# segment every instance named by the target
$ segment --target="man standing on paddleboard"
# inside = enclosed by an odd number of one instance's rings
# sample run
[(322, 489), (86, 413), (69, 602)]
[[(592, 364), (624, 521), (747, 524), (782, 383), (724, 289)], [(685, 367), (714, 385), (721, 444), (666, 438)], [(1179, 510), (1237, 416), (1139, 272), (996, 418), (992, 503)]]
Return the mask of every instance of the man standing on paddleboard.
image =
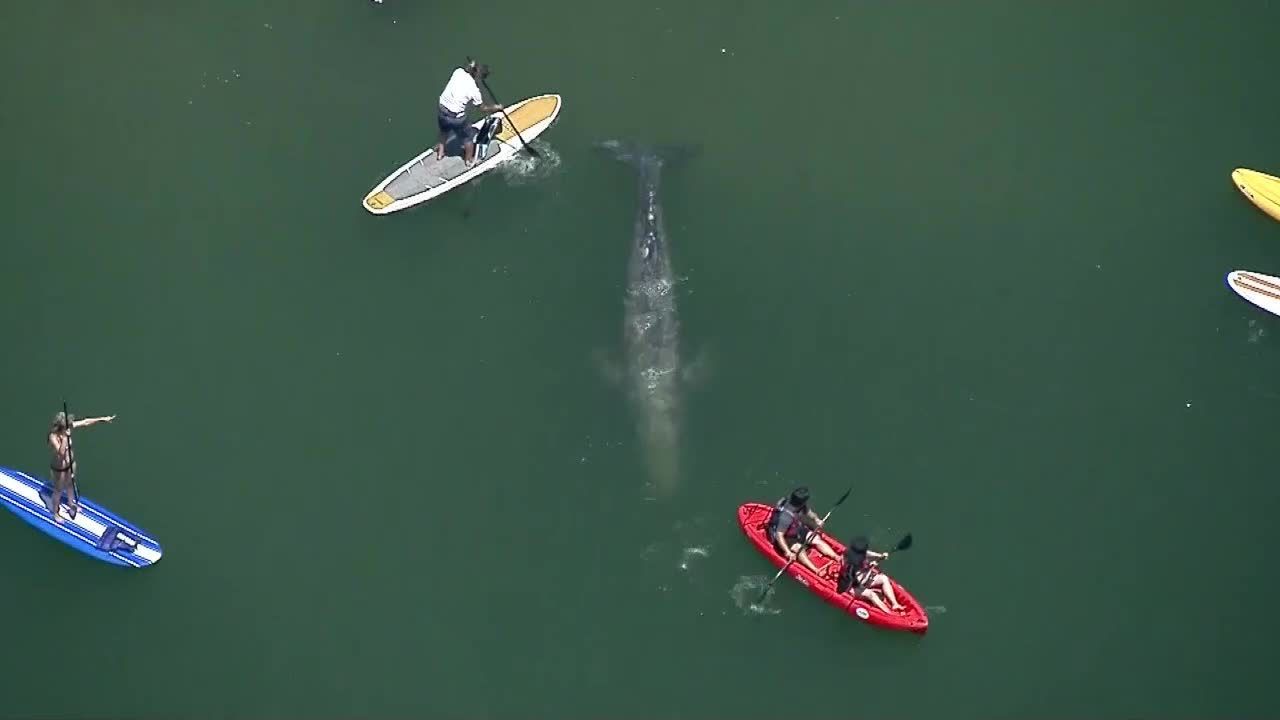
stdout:
[(68, 496), (69, 514), (73, 520), (78, 512), (78, 496), (74, 491), (73, 484), (77, 466), (71, 447), (70, 435), (73, 428), (86, 427), (102, 422), (112, 422), (116, 416), (97, 417), (78, 420), (72, 414), (69, 418), (65, 412), (58, 412), (54, 417), (47, 437), (47, 441), (52, 453), (50, 465), (52, 485), (53, 487), (50, 505), (54, 523), (62, 524), (58, 509), (64, 494)]
[(437, 162), (443, 158), (445, 146), (451, 135), (457, 134), (464, 143), (464, 162), (468, 167), (472, 164), (475, 151), (473, 129), (468, 125), (466, 113), (469, 105), (477, 105), (482, 112), (488, 113), (503, 110), (502, 104), (485, 104), (475, 78), (485, 79), (489, 73), (489, 66), (470, 60), (465, 68), (456, 68), (438, 100), (438, 126), (440, 133), (435, 149)]

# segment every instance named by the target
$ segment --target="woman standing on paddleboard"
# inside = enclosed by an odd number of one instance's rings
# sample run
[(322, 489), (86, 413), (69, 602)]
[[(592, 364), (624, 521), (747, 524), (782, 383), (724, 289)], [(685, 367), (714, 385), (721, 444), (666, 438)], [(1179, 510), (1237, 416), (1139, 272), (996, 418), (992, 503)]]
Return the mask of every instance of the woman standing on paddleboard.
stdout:
[(78, 496), (74, 491), (73, 484), (77, 466), (71, 446), (70, 436), (72, 428), (85, 427), (102, 422), (111, 422), (116, 416), (97, 417), (78, 420), (61, 411), (54, 416), (47, 438), (52, 455), (50, 464), (51, 478), (53, 487), (50, 501), (50, 509), (55, 523), (62, 524), (58, 511), (64, 493), (68, 496), (69, 514), (73, 520), (78, 512)]

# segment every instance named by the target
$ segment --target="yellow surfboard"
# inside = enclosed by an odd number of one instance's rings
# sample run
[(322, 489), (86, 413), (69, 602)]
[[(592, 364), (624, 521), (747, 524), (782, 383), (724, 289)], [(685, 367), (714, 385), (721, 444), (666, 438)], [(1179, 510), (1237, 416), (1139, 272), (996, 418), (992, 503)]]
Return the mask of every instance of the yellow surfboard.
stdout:
[(1231, 173), (1233, 180), (1240, 191), (1261, 210), (1275, 219), (1280, 221), (1280, 178), (1249, 169), (1238, 168)]

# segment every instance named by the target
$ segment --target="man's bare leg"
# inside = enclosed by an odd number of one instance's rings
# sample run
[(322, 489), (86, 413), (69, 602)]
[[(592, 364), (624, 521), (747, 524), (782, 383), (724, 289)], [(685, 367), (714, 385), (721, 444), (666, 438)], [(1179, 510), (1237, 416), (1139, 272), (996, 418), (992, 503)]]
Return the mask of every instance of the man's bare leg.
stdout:
[(797, 560), (808, 568), (817, 575), (821, 575), (821, 571), (816, 566), (809, 557), (808, 549), (799, 544), (794, 544), (790, 547), (797, 556)]

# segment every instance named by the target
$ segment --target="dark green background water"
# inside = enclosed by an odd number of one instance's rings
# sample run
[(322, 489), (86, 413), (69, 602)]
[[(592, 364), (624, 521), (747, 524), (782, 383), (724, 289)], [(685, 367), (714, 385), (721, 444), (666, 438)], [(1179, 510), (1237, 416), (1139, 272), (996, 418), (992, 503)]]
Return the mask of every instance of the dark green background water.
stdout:
[[(78, 413), (120, 415), (78, 438), (83, 492), (155, 532), (167, 556), (147, 572), (104, 567), (2, 517), (0, 714), (8, 716), (453, 716), (775, 717), (782, 711), (856, 717), (1271, 717), (1280, 589), (1273, 573), (1274, 429), (1280, 420), (1278, 320), (1237, 299), (1222, 283), (1229, 269), (1280, 272), (1280, 226), (1246, 203), (1229, 181), (1235, 166), (1280, 172), (1274, 54), (1280, 8), (1275, 2), (866, 2), (626, 4), (559, 0), (478, 6), (389, 0), (82, 2), (0, 5), (3, 54), (4, 406), (0, 413), (0, 465), (43, 473), (45, 425), (65, 395)], [(666, 175), (663, 194), (680, 288), (683, 354), (702, 371), (687, 392), (680, 483), (673, 497), (652, 499), (631, 405), (602, 367), (621, 361), (622, 301), (636, 178), (590, 146), (609, 137), (698, 144), (701, 154)], [(909, 529), (917, 543), (891, 570), (930, 607), (934, 626), (923, 640), (865, 627), (785, 582), (760, 615), (737, 599), (773, 570), (741, 537), (733, 514), (740, 501), (774, 499), (799, 482), (811, 485), (820, 511), (852, 483), (855, 494), (830, 520), (841, 537), (867, 531), (884, 544)], [(558, 91), (566, 103), (538, 168), (489, 175), (476, 185), (402, 214), (375, 218), (359, 202), (379, 179), (432, 142), (436, 94), (466, 53), (492, 63), (500, 101)]]

